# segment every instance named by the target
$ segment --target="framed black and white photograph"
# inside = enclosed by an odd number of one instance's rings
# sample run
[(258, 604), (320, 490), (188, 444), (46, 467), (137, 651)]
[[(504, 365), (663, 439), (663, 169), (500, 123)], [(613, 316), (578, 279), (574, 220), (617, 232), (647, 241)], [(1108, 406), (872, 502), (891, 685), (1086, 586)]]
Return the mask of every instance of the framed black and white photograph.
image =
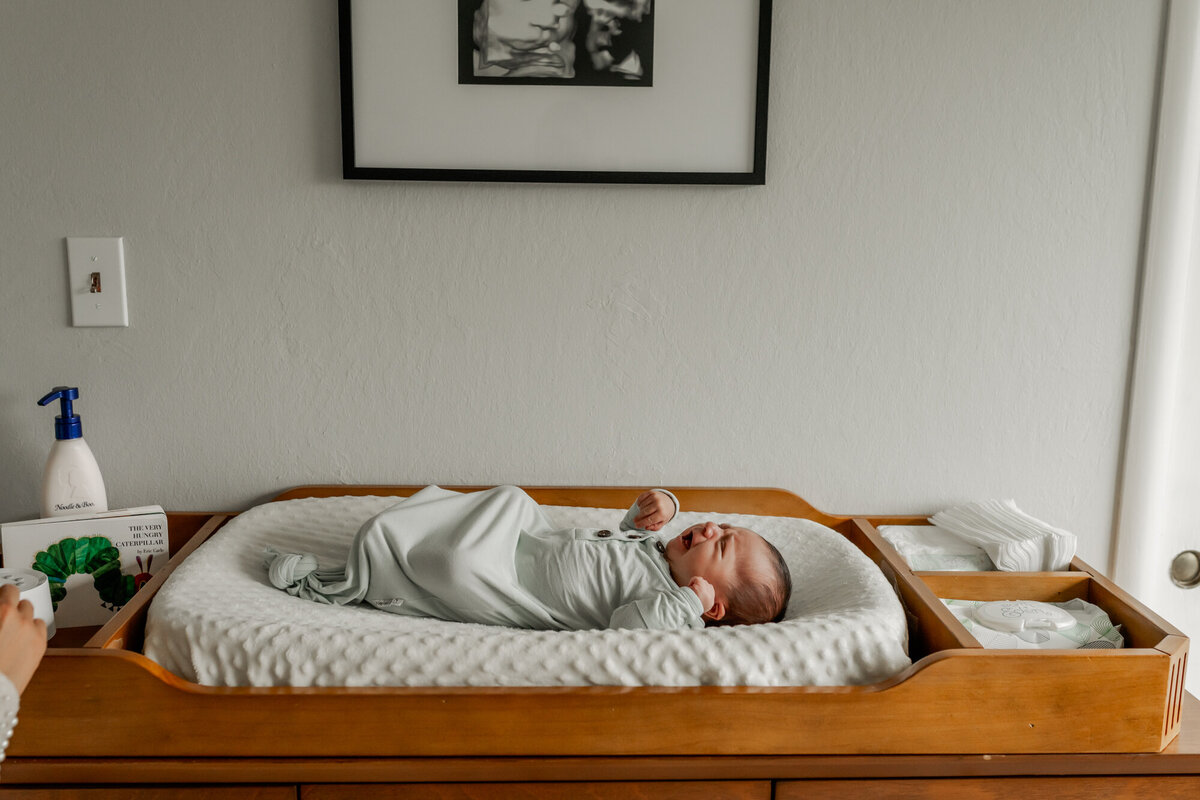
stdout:
[(640, 87), (653, 85), (654, 12), (652, 0), (587, 0), (573, 3), (550, 0), (459, 0), (459, 82), (558, 85), (602, 85)]
[(771, 0), (343, 0), (339, 2), (344, 177), (350, 179), (613, 183), (764, 184)]

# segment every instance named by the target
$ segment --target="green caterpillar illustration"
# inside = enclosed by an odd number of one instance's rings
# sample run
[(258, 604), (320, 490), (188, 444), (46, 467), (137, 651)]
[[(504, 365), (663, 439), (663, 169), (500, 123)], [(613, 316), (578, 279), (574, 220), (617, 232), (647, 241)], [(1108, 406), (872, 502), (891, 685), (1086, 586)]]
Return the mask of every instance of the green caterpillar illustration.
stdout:
[(123, 607), (132, 597), (138, 587), (135, 577), (122, 573), (118, 549), (104, 536), (66, 538), (37, 553), (34, 559), (33, 567), (47, 575), (53, 607), (57, 611), (58, 603), (68, 594), (64, 583), (71, 574), (90, 574), (104, 607), (113, 610)]

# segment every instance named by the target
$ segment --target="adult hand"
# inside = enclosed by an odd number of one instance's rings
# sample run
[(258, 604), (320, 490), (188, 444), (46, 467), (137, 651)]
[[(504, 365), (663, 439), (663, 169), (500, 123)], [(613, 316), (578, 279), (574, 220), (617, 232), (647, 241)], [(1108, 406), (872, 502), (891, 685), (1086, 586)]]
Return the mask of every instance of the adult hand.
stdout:
[(18, 588), (11, 584), (2, 584), (0, 588), (0, 671), (10, 679), (19, 693), (27, 686), (46, 649), (46, 627), (44, 621), (34, 618), (32, 604), (27, 600), (21, 600)]
[(660, 491), (648, 490), (640, 495), (636, 501), (640, 514), (633, 520), (636, 527), (642, 530), (657, 531), (672, 520), (676, 512), (675, 504), (670, 497)]

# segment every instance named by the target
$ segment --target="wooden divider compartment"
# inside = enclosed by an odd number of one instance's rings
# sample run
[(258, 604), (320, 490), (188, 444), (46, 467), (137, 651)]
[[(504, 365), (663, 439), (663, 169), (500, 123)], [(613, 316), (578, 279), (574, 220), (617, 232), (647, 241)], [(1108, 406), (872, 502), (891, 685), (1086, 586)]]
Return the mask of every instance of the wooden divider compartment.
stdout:
[[(935, 603), (938, 611), (946, 609), (941, 599), (978, 600), (1029, 600), (1059, 603), (1079, 598), (1100, 607), (1120, 629), (1124, 639), (1123, 649), (1071, 650), (1034, 649), (1006, 651), (990, 649), (991, 653), (1022, 652), (1041, 657), (1049, 663), (1066, 664), (1081, 658), (1127, 664), (1134, 660), (1161, 681), (1164, 706), (1162, 715), (1164, 743), (1178, 733), (1182, 710), (1189, 640), (1177, 629), (1079, 558), (1073, 558), (1066, 572), (995, 572), (909, 571), (903, 559), (868, 521), (863, 521), (863, 535), (879, 550), (881, 559), (889, 563), (899, 563), (903, 572), (920, 586), (910, 589), (922, 604)], [(940, 629), (932, 636), (941, 640), (959, 640), (962, 647), (982, 647), (949, 610), (944, 614), (924, 614), (924, 623)], [(1126, 686), (1110, 687), (1124, 692)]]
[(1106, 612), (1114, 625), (1120, 625), (1126, 648), (1156, 648), (1167, 636), (1180, 635), (1166, 622), (1122, 592), (1116, 593), (1100, 584), (1085, 563), (1077, 560), (1075, 570), (1063, 572), (1027, 573), (982, 572), (969, 573), (931, 572), (914, 573), (940, 599), (953, 599), (987, 601), (998, 600), (1030, 600), (1057, 603), (1080, 599), (1096, 605)]
[[(1165, 740), (1174, 737), (1180, 729), (1189, 645), (1188, 639), (1179, 631), (1077, 557), (1072, 562), (1070, 571), (1063, 573), (971, 573), (955, 574), (917, 573), (939, 598), (982, 600), (1022, 599), (1058, 602), (1079, 598), (1100, 607), (1120, 629), (1125, 641), (1124, 650), (1087, 650), (1099, 659), (1117, 657), (1124, 653), (1144, 653), (1146, 657), (1167, 657), (1167, 669), (1163, 717), (1163, 733)], [(1046, 650), (1048, 655), (1063, 651)]]
[[(1123, 651), (999, 651), (982, 649), (937, 597), (949, 585), (956, 593), (989, 591), (997, 576), (915, 574), (876, 531), (879, 524), (915, 524), (920, 518), (835, 516), (819, 511), (795, 495), (776, 489), (673, 489), (687, 509), (807, 518), (836, 529), (874, 561), (896, 589), (909, 617), (911, 668), (871, 686), (801, 687), (545, 687), (518, 689), (454, 687), (382, 688), (207, 687), (193, 684), (163, 670), (140, 653), (148, 608), (158, 588), (187, 555), (235, 514), (170, 514), (173, 558), (143, 590), (81, 648), (52, 647), (22, 701), (22, 735), (12, 743), (9, 758), (423, 758), (558, 758), (973, 753), (1145, 753), (1160, 751), (1178, 731), (1187, 640), (1080, 561), (1067, 573), (1035, 578), (1043, 597), (1083, 594), (1106, 609), (1128, 630), (1134, 646)], [(627, 487), (543, 487), (526, 489), (542, 504), (625, 508), (633, 490)], [(406, 496), (421, 487), (303, 487), (275, 499), (373, 493)], [(685, 753), (676, 732), (681, 719), (690, 721)], [(1028, 687), (1014, 699), (1013, 685)]]

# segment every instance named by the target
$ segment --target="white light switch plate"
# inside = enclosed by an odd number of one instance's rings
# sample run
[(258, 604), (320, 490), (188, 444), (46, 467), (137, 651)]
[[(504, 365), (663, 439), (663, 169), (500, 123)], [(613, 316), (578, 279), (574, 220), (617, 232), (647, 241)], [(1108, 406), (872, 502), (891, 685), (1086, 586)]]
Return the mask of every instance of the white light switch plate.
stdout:
[[(125, 280), (123, 238), (97, 238), (67, 237), (69, 285), (74, 327), (127, 327), (129, 323)], [(98, 281), (93, 281), (93, 274), (98, 275)], [(100, 288), (98, 292), (92, 290), (94, 285)]]

